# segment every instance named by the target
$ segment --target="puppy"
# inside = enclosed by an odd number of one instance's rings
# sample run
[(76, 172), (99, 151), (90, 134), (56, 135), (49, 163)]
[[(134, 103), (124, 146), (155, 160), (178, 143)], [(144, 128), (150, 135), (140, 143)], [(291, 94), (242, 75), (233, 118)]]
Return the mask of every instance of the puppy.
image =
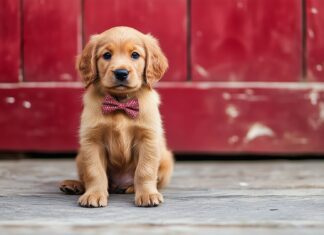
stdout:
[(80, 180), (66, 180), (60, 183), (60, 190), (69, 194), (82, 194), (78, 201), (82, 207), (102, 207), (107, 206), (109, 193), (135, 193), (135, 205), (145, 207), (156, 206), (163, 202), (163, 197), (158, 190), (168, 184), (173, 170), (173, 156), (167, 147), (158, 106), (160, 102), (159, 96), (153, 88), (154, 83), (161, 79), (168, 67), (168, 62), (156, 39), (150, 35), (145, 35), (135, 29), (127, 27), (114, 27), (98, 35), (93, 36), (77, 60), (77, 69), (86, 87), (83, 99), (84, 108), (81, 117), (81, 122), (79, 134), (80, 148), (76, 160)]

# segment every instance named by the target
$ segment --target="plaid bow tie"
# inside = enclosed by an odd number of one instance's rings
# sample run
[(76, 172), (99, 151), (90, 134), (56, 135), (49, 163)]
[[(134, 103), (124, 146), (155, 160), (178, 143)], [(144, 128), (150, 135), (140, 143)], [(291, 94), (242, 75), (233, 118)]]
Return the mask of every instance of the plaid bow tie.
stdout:
[(133, 119), (134, 119), (138, 116), (139, 112), (139, 103), (137, 98), (135, 98), (131, 99), (124, 103), (119, 102), (111, 96), (109, 95), (108, 95), (104, 98), (104, 102), (102, 104), (102, 112), (103, 114), (107, 114), (120, 110), (124, 111), (127, 115)]

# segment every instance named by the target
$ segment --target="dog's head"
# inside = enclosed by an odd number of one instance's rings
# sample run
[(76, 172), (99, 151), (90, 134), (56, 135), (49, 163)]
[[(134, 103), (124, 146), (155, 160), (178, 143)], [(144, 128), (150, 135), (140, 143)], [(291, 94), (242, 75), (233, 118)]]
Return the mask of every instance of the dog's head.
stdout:
[(82, 79), (86, 86), (93, 84), (104, 92), (115, 94), (127, 94), (138, 90), (144, 86), (152, 87), (154, 83), (160, 80), (168, 67), (168, 62), (160, 48), (157, 40), (150, 35), (145, 35), (134, 29), (127, 27), (115, 27), (92, 37), (77, 60), (77, 67)]

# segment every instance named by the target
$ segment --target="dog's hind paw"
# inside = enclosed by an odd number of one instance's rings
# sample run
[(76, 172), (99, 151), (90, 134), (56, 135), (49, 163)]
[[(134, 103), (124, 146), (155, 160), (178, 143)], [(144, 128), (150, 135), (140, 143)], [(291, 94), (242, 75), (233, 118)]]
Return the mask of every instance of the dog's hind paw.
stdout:
[(83, 183), (81, 181), (73, 180), (65, 180), (61, 182), (59, 187), (61, 191), (67, 194), (74, 195), (80, 195), (84, 193), (85, 189)]

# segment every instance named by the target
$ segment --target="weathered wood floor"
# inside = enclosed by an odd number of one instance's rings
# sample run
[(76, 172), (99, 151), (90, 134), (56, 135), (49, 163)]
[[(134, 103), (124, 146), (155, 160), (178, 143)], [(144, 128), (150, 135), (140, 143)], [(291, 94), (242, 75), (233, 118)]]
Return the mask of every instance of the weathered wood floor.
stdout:
[(165, 198), (165, 204), (156, 208), (138, 208), (133, 205), (133, 195), (111, 195), (108, 208), (82, 208), (77, 205), (77, 196), (68, 196), (61, 193), (56, 186), (59, 181), (66, 178), (75, 178), (76, 174), (73, 160), (16, 160), (14, 161), (0, 161), (0, 234), (29, 234), (33, 235), (44, 234), (48, 235), (55, 234), (173, 234), (280, 234), (309, 234), (313, 235), (324, 234), (324, 161), (276, 161), (242, 162), (211, 162), (177, 163), (173, 180), (171, 185), (163, 191)]

